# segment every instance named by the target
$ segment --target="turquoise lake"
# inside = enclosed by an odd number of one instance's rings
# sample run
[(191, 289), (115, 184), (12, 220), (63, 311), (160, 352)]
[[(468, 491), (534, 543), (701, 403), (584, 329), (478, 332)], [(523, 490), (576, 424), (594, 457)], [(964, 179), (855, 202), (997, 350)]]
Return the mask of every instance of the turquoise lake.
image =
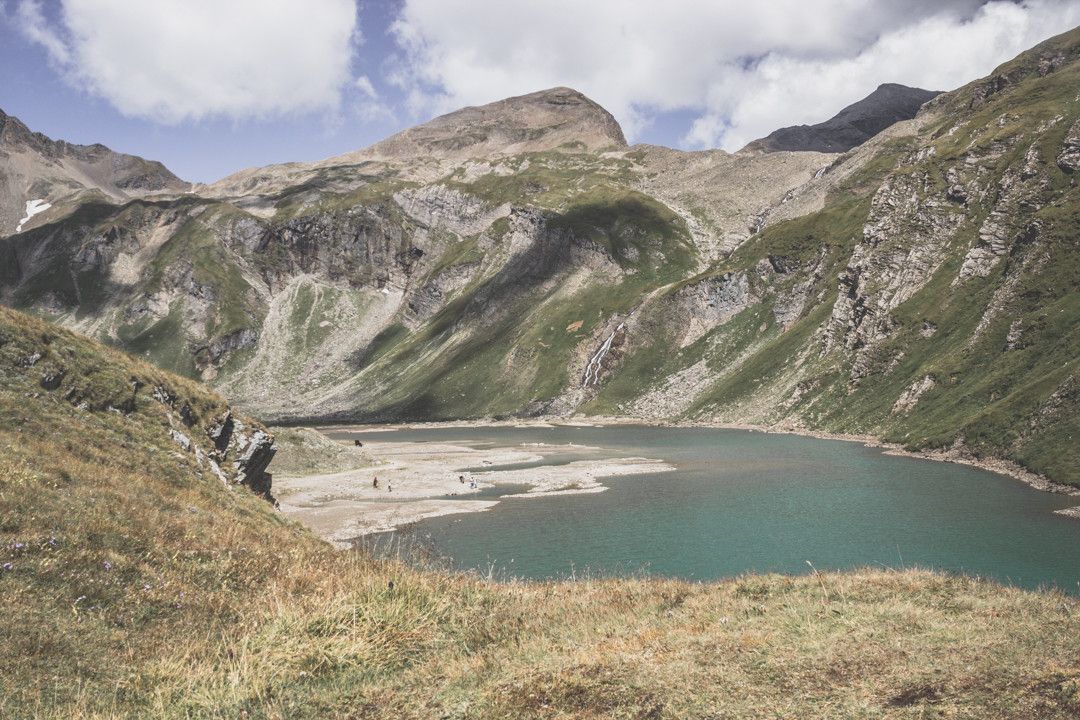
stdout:
[(819, 570), (861, 567), (922, 567), (985, 576), (1024, 587), (1053, 586), (1074, 594), (1080, 592), (1080, 521), (1053, 512), (1080, 503), (1080, 498), (1037, 491), (1013, 479), (966, 466), (893, 456), (857, 443), (734, 430), (628, 426), (556, 428), (431, 428), (373, 432), (330, 430), (328, 435), (340, 439), (450, 442), (477, 447), (518, 447), (526, 443), (545, 443), (546, 465), (588, 457), (645, 457), (666, 460), (678, 469), (673, 472), (602, 479), (610, 489), (601, 493), (524, 499), (509, 497), (489, 511), (430, 518), (394, 534), (423, 539), (457, 568), (527, 578), (646, 573), (700, 581), (752, 572), (808, 573), (810, 563)]

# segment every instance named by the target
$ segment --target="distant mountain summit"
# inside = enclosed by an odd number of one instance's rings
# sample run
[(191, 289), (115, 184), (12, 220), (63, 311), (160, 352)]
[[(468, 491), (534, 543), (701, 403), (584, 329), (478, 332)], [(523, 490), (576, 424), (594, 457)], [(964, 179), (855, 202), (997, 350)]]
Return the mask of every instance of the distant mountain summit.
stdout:
[(241, 170), (198, 190), (209, 194), (234, 197), (256, 193), (268, 194), (309, 181), (313, 176), (331, 169), (374, 162), (398, 167), (415, 179), (428, 169), (434, 168), (432, 177), (422, 176), (427, 181), (441, 174), (441, 170), (463, 162), (558, 150), (580, 153), (609, 149), (626, 149), (627, 142), (620, 126), (610, 112), (580, 92), (566, 87), (556, 87), (483, 105), (462, 108), (405, 130), (367, 147), (315, 163), (291, 163)]
[(626, 148), (627, 143), (621, 128), (613, 116), (601, 106), (578, 91), (563, 86), (478, 106), (463, 108), (401, 132), (370, 147), (345, 157), (390, 159), (426, 156), (454, 160), (550, 150), (562, 146), (572, 146), (578, 150), (593, 151), (610, 147)]
[(793, 151), (844, 152), (863, 143), (875, 135), (897, 122), (913, 118), (923, 104), (942, 93), (891, 83), (881, 85), (871, 94), (859, 101), (846, 107), (833, 117), (819, 124), (792, 126), (779, 129), (764, 138), (752, 142), (743, 149), (750, 151)]
[(180, 192), (190, 188), (190, 184), (181, 180), (161, 163), (114, 151), (101, 144), (79, 145), (60, 140), (54, 140), (41, 133), (33, 132), (17, 118), (0, 111), (0, 237), (25, 228), (34, 216), (75, 195), (98, 190), (112, 200), (122, 201), (156, 192)]

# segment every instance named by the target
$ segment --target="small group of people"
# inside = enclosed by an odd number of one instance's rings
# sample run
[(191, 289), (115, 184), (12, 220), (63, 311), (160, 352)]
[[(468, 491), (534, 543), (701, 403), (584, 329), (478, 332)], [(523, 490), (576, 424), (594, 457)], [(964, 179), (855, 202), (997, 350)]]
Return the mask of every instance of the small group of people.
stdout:
[[(476, 489), (477, 485), (474, 479), (470, 478), (467, 486), (471, 489)], [(465, 484), (466, 480), (464, 475), (459, 475), (459, 480), (461, 484)]]
[[(373, 476), (373, 488), (378, 490), (379, 486), (379, 481), (377, 476)], [(387, 481), (387, 491), (390, 492), (392, 491), (392, 485)]]

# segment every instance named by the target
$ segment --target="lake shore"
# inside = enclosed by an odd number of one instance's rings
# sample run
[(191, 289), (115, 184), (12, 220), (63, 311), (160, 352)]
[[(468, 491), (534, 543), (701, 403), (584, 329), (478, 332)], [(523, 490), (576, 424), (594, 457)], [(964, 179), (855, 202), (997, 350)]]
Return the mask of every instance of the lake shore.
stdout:
[[(501, 420), (469, 420), (363, 426), (375, 429), (388, 429), (439, 427), (550, 427), (555, 425), (589, 427), (628, 425), (667, 427), (696, 427), (739, 430), (754, 432), (788, 434), (822, 439), (861, 443), (869, 447), (882, 448), (885, 454), (967, 465), (1013, 478), (1041, 491), (1080, 497), (1080, 488), (1055, 482), (1012, 461), (994, 457), (976, 458), (961, 447), (938, 450), (908, 450), (899, 444), (886, 442), (874, 435), (830, 432), (786, 424), (770, 425), (700, 421), (663, 422), (645, 419), (615, 416), (573, 416), (566, 418), (540, 416), (536, 418)], [(1062, 514), (1080, 517), (1080, 506), (1058, 511)]]
[[(341, 548), (360, 536), (397, 529), (422, 519), (457, 513), (486, 511), (506, 498), (525, 499), (559, 495), (597, 493), (608, 489), (599, 478), (668, 471), (675, 468), (662, 461), (646, 458), (591, 458), (597, 449), (579, 445), (549, 445), (534, 443), (517, 447), (477, 448), (447, 443), (368, 440), (356, 454), (358, 466), (338, 471), (275, 477), (273, 486), (283, 512)], [(556, 464), (543, 464), (547, 455), (581, 452), (582, 458)], [(369, 432), (368, 426), (355, 426), (356, 431)], [(327, 442), (353, 447), (327, 438)], [(333, 428), (350, 431), (354, 426)]]
[[(477, 448), (445, 443), (367, 440), (359, 456), (368, 460), (361, 466), (344, 470), (274, 478), (283, 513), (310, 527), (338, 547), (347, 547), (359, 536), (397, 529), (426, 518), (458, 513), (487, 511), (506, 498), (539, 498), (544, 496), (602, 492), (607, 489), (597, 478), (666, 471), (674, 468), (663, 461), (644, 458), (591, 458), (551, 465), (542, 464), (546, 456), (556, 452), (597, 450), (586, 446), (529, 444), (516, 448)], [(1008, 476), (1041, 491), (1080, 497), (1080, 489), (1053, 482), (1013, 462), (997, 458), (974, 458), (959, 448), (933, 451), (912, 451), (870, 435), (835, 433), (785, 425), (769, 426), (749, 424), (700, 422), (659, 423), (633, 418), (596, 416), (588, 417), (448, 421), (444, 422), (313, 426), (320, 434), (338, 432), (388, 433), (401, 429), (507, 427), (608, 427), (626, 425), (665, 427), (699, 427), (801, 436), (858, 443), (882, 449), (885, 454), (966, 465)], [(1080, 519), (1080, 506), (1055, 511), (1060, 514)], [(536, 467), (488, 470), (482, 468), (536, 463)], [(329, 444), (344, 445), (323, 435)], [(380, 487), (372, 487), (375, 476), (380, 479)], [(465, 468), (474, 468), (472, 473), (460, 472)], [(500, 485), (507, 489), (506, 495), (499, 492)]]

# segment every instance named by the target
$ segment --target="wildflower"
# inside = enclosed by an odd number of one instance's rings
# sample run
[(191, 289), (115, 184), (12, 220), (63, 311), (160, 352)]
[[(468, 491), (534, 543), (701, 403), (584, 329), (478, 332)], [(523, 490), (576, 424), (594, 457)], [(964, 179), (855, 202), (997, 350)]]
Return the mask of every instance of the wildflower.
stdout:
[(8, 571), (13, 570), (14, 567), (12, 563), (8, 562), (7, 562), (2, 565), (2, 567), (4, 571)]
[(112, 564), (108, 561), (104, 561), (103, 564), (104, 569), (108, 571), (112, 569)]

